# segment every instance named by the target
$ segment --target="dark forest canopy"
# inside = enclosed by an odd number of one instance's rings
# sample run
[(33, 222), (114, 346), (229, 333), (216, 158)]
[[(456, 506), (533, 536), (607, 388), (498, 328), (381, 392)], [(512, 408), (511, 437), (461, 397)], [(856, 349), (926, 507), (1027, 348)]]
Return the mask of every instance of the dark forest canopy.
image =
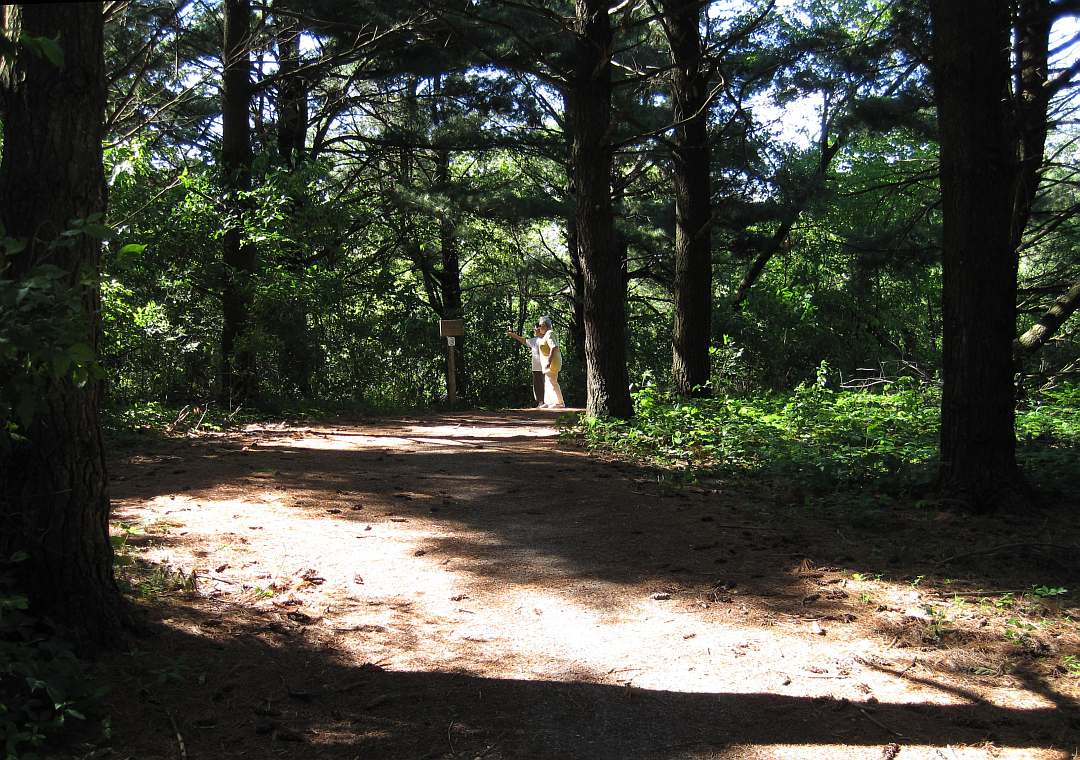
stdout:
[[(632, 387), (656, 385), (682, 397), (782, 393), (805, 383), (846, 384), (870, 366), (882, 377), (943, 386), (942, 488), (976, 510), (1024, 502), (1013, 446), (1015, 396), (1075, 380), (1080, 354), (1076, 318), (1080, 278), (1080, 48), (1077, 4), (1066, 0), (1001, 0), (976, 29), (954, 4), (873, 0), (641, 0), (382, 2), (131, 0), (74, 6), (5, 6), (1, 212), (5, 236), (0, 268), (0, 400), (2, 552), (30, 550), (41, 573), (65, 547), (40, 546), (26, 504), (62, 491), (88, 510), (81, 552), (98, 575), (107, 547), (98, 413), (148, 401), (236, 410), (319, 407), (389, 410), (440, 404), (448, 386), (439, 319), (463, 319), (455, 386), (473, 406), (519, 405), (528, 399), (528, 365), (508, 335), (549, 314), (564, 345), (567, 401), (597, 416), (632, 417)], [(114, 629), (121, 617), (108, 593), (99, 631)], [(80, 446), (57, 444), (58, 424), (74, 430)], [(981, 485), (988, 467), (1004, 478), (990, 494)], [(93, 15), (91, 26), (71, 26), (75, 13)], [(69, 137), (71, 155), (48, 151)], [(35, 98), (38, 90), (79, 96)]]

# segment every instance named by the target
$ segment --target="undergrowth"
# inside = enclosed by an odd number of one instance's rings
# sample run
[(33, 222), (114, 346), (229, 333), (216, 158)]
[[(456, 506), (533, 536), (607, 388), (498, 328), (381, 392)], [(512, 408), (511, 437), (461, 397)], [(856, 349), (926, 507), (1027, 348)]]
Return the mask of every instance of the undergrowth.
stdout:
[[(24, 554), (17, 554), (0, 563), (0, 755), (6, 760), (35, 760), (49, 743), (58, 739), (73, 722), (85, 723), (88, 717), (99, 705), (104, 692), (89, 675), (87, 666), (77, 658), (72, 646), (48, 622), (29, 613), (27, 597), (14, 588), (13, 567), (27, 558)], [(100, 725), (107, 736), (108, 720)]]
[[(649, 385), (633, 393), (635, 416), (630, 420), (584, 417), (568, 434), (581, 436), (589, 447), (631, 457), (659, 468), (697, 475), (774, 475), (794, 478), (811, 486), (839, 487), (873, 480), (879, 488), (897, 491), (931, 480), (938, 452), (940, 394), (938, 389), (902, 379), (874, 392), (833, 390), (821, 382), (803, 384), (790, 394), (766, 394), (742, 397), (725, 396), (686, 400)], [(1080, 387), (1073, 386), (1035, 394), (1017, 410), (1017, 431), (1020, 461), (1040, 485), (1066, 483), (1080, 476), (1075, 450), (1080, 446)]]

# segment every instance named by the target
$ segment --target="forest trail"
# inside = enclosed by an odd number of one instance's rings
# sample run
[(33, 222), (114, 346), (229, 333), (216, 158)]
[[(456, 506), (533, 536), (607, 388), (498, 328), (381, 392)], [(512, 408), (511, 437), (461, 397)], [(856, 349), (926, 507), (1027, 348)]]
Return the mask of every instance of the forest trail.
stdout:
[[(494, 413), (463, 413), (348, 424), (270, 425), (195, 439), (166, 439), (138, 451), (117, 452), (111, 466), (115, 534), (126, 534), (135, 579), (153, 596), (146, 605), (159, 635), (138, 641), (137, 652), (105, 661), (113, 673), (114, 742), (124, 758), (176, 758), (179, 735), (190, 758), (1069, 758), (1080, 726), (1074, 694), (1022, 673), (980, 679), (969, 672), (980, 657), (991, 673), (997, 654), (977, 625), (951, 648), (922, 649), (930, 589), (872, 578), (896, 552), (922, 556), (902, 527), (863, 534), (795, 508), (773, 491), (713, 483), (672, 491), (648, 471), (591, 456), (558, 437), (555, 412), (526, 410)], [(197, 573), (197, 593), (152, 593), (176, 582), (161, 566)]]

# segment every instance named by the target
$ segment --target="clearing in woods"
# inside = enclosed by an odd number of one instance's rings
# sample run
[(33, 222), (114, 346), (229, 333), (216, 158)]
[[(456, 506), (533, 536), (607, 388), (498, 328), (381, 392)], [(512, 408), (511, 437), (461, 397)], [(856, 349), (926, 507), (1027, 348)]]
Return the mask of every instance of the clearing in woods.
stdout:
[(115, 757), (153, 758), (1070, 758), (1079, 744), (1078, 677), (1066, 665), (1077, 652), (1076, 612), (1030, 592), (1033, 585), (1076, 575), (1076, 567), (1030, 546), (940, 560), (1004, 542), (1076, 544), (1078, 529), (1065, 508), (1034, 517), (977, 519), (913, 507), (866, 515), (806, 506), (765, 484), (706, 482), (676, 490), (634, 464), (602, 460), (558, 439), (554, 413), (533, 410), (330, 424), (250, 426), (242, 432), (152, 440), (113, 455), (114, 535), (123, 536), (124, 580), (137, 588), (155, 635), (136, 640), (135, 650), (101, 662), (113, 685), (110, 699)]

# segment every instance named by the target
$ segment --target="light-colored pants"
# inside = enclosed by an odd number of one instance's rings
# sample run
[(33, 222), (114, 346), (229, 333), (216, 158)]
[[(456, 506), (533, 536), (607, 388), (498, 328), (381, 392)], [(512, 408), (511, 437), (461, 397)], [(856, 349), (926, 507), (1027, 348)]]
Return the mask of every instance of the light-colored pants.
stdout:
[(558, 380), (558, 372), (553, 373), (544, 373), (544, 404), (548, 406), (564, 406), (564, 401), (562, 392)]

